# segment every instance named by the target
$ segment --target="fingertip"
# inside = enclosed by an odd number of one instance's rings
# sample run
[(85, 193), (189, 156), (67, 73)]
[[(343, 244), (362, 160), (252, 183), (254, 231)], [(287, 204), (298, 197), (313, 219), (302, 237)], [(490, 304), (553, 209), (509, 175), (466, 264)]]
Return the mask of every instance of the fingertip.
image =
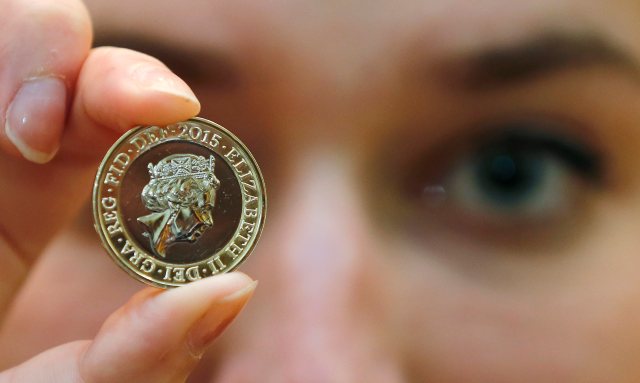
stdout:
[(216, 302), (221, 301), (238, 293), (251, 286), (255, 281), (246, 274), (239, 272), (232, 272), (205, 278), (196, 282), (185, 285), (178, 288), (172, 289), (158, 295), (155, 299), (157, 303), (162, 305), (171, 306), (173, 302), (179, 302), (188, 299), (200, 302)]
[(188, 85), (159, 61), (144, 54), (121, 48), (104, 47), (94, 50), (87, 61), (79, 82), (79, 90), (85, 111), (93, 121), (99, 125), (121, 131), (125, 131), (136, 125), (155, 125), (168, 124), (195, 116), (200, 111), (200, 103)]
[(157, 93), (159, 95), (169, 96), (174, 98), (178, 101), (186, 102), (195, 105), (199, 105), (199, 102), (190, 87), (179, 77), (172, 72), (160, 62), (155, 60), (145, 60), (129, 67), (128, 76), (132, 84), (135, 84), (141, 92), (148, 92), (151, 94)]
[(97, 381), (122, 381), (155, 382), (157, 378), (169, 374), (182, 374), (186, 377), (206, 348), (240, 312), (253, 292), (257, 283), (243, 273), (231, 273), (207, 278), (179, 288), (164, 291), (152, 288), (148, 288), (137, 294), (122, 308), (113, 314), (107, 321), (86, 354), (83, 364), (85, 375)]
[(238, 290), (228, 295), (221, 300), (213, 303), (202, 319), (195, 323), (189, 331), (187, 341), (188, 348), (193, 356), (197, 358), (201, 357), (209, 346), (216, 340), (242, 310), (253, 294), (257, 285), (257, 281), (253, 281)]

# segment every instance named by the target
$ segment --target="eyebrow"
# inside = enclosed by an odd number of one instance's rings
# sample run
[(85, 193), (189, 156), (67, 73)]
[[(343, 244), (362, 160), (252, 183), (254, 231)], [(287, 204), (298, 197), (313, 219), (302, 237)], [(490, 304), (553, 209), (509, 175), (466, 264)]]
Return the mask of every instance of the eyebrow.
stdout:
[(474, 91), (488, 90), (515, 85), (557, 72), (570, 69), (580, 69), (595, 66), (615, 67), (632, 73), (640, 79), (640, 66), (636, 59), (603, 37), (593, 34), (569, 34), (557, 32), (550, 32), (507, 46), (486, 48), (449, 62), (444, 67), (445, 77), (458, 87)]
[(240, 80), (236, 67), (229, 56), (223, 52), (219, 51), (174, 43), (158, 38), (144, 35), (106, 32), (102, 33), (98, 31), (95, 36), (93, 46), (113, 46), (131, 49), (153, 56), (161, 61), (180, 77), (193, 82), (206, 82), (207, 87), (212, 87), (220, 90), (238, 87)]

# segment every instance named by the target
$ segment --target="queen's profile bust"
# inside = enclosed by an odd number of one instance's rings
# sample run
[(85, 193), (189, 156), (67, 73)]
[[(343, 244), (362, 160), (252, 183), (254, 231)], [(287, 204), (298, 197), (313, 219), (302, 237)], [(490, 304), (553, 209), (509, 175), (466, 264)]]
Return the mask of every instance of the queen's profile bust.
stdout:
[(220, 184), (214, 173), (215, 159), (212, 155), (208, 158), (192, 154), (173, 154), (159, 161), (156, 165), (148, 164), (150, 179), (147, 185), (143, 188), (141, 196), (145, 207), (153, 213), (136, 218), (145, 228), (144, 236), (148, 238), (154, 253), (162, 258), (166, 257), (166, 248), (178, 242), (186, 242), (193, 243), (209, 228), (213, 226), (213, 208), (215, 204), (216, 194)]

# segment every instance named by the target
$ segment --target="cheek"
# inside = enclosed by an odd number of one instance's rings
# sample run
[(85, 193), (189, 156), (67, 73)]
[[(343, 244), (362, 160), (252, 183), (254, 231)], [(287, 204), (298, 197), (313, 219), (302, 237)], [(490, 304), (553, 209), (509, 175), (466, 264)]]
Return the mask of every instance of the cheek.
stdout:
[(215, 206), (216, 202), (216, 191), (214, 190), (206, 194), (205, 204), (209, 205), (210, 206)]
[(484, 279), (471, 277), (467, 274), (480, 274), (480, 263), (489, 261), (478, 258), (468, 271), (452, 266), (428, 251), (398, 254), (396, 283), (393, 287), (395, 296), (393, 312), (397, 313), (394, 327), (400, 332), (411, 374), (419, 381), (436, 381), (441, 383), (474, 382), (484, 383), (509, 382), (640, 382), (640, 366), (636, 363), (640, 351), (640, 285), (636, 272), (640, 267), (630, 254), (635, 243), (618, 241), (615, 254), (602, 250), (609, 241), (596, 237), (600, 245), (590, 251), (574, 249), (576, 261), (568, 262), (559, 257), (548, 263), (544, 274), (534, 272), (535, 266), (525, 267), (518, 273), (504, 274)]
[(175, 225), (182, 230), (188, 230), (192, 226), (197, 223), (197, 217), (191, 209), (187, 208), (183, 208), (178, 216), (175, 221)]

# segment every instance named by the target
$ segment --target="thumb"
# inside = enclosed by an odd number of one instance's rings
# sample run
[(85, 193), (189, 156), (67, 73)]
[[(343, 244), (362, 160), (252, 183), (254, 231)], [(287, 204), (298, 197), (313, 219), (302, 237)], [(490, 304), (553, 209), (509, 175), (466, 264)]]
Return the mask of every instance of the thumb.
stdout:
[(0, 148), (15, 154), (20, 153), (30, 161), (41, 163), (48, 162), (57, 150), (64, 127), (68, 100), (72, 99), (72, 92), (80, 69), (91, 48), (92, 26), (88, 12), (81, 0), (32, 0), (28, 1), (8, 0), (1, 1), (3, 16), (0, 25), (0, 112)]
[(22, 364), (0, 374), (0, 383), (11, 382), (53, 383), (60, 382), (89, 382), (93, 383), (130, 382), (144, 383), (183, 382), (195, 366), (207, 347), (224, 329), (242, 309), (252, 294), (257, 283), (242, 273), (233, 273), (208, 278), (179, 288), (163, 292), (153, 288), (148, 288), (137, 294), (125, 305), (109, 317), (93, 341), (80, 341), (66, 344), (44, 352)]

